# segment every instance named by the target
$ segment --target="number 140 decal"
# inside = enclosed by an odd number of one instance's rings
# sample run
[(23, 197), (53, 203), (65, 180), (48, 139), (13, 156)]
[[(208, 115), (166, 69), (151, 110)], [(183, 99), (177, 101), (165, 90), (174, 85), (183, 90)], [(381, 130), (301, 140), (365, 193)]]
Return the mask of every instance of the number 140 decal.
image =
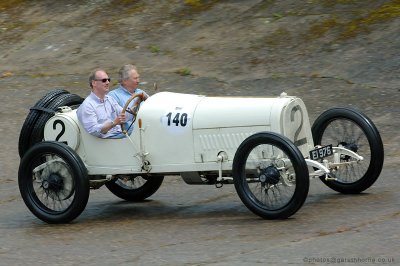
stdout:
[(167, 122), (167, 126), (171, 126), (171, 125), (175, 124), (175, 126), (180, 126), (184, 127), (187, 125), (188, 119), (188, 114), (186, 113), (176, 113), (173, 117), (173, 113), (171, 112), (170, 112), (165, 116), (168, 118)]

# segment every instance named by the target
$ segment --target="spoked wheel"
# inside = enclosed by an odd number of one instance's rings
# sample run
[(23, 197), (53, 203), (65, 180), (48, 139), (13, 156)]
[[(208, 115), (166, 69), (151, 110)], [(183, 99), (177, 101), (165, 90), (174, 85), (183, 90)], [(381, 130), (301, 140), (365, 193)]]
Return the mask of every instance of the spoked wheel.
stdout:
[(160, 187), (164, 179), (164, 176), (147, 177), (143, 176), (125, 175), (121, 175), (116, 179), (106, 183), (106, 187), (115, 195), (120, 198), (125, 200), (135, 202), (142, 201), (154, 194)]
[[(341, 165), (334, 168), (333, 172), (338, 180), (335, 181), (330, 180), (326, 181), (324, 177), (319, 177), (327, 186), (336, 191), (350, 194), (359, 193), (370, 187), (377, 179), (383, 167), (384, 153), (383, 144), (379, 133), (376, 127), (368, 117), (359, 111), (349, 108), (333, 108), (324, 112), (317, 118), (312, 127), (312, 132), (315, 145), (326, 145), (331, 144), (334, 146), (341, 146), (355, 152), (364, 158), (359, 162), (347, 155), (340, 155), (340, 161)], [(333, 162), (333, 156), (325, 158), (330, 162)]]
[(233, 163), (233, 177), (236, 190), (244, 205), (254, 213), (263, 218), (270, 219), (283, 219), (289, 217), (298, 211), (303, 204), (307, 196), (309, 187), (309, 178), (308, 169), (303, 156), (296, 146), (287, 138), (278, 134), (270, 132), (262, 132), (253, 135), (244, 140), (236, 152)]
[(69, 147), (62, 143), (45, 141), (37, 144), (30, 148), (23, 157), (20, 164), (18, 176), (18, 182), (21, 195), (26, 205), (35, 216), (48, 223), (66, 223), (71, 221), (81, 214), (87, 204), (89, 195), (89, 183), (85, 166), (77, 154)]

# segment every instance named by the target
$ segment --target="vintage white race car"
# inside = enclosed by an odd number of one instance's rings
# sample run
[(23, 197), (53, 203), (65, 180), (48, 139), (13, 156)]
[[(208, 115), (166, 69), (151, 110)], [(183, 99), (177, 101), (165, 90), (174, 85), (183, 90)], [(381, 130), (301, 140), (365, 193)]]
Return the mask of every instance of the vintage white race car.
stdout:
[(19, 150), (22, 158), (19, 169), (19, 188), (25, 203), (34, 215), (47, 223), (63, 223), (71, 221), (81, 214), (88, 201), (90, 188), (95, 189), (105, 184), (114, 195), (129, 201), (142, 201), (157, 191), (165, 176), (180, 175), (187, 184), (211, 184), (218, 187), (233, 182), (238, 195), (246, 207), (261, 217), (271, 219), (287, 218), (297, 212), (307, 198), (310, 177), (318, 177), (330, 188), (343, 193), (359, 193), (370, 187), (379, 176), (383, 163), (383, 144), (378, 131), (370, 119), (360, 112), (350, 108), (337, 108), (329, 109), (319, 116), (311, 127), (306, 107), (300, 98), (282, 94), (278, 97), (269, 98), (209, 97), (201, 95), (161, 92), (155, 94), (134, 108), (133, 133), (122, 139), (101, 139), (88, 134), (77, 120), (76, 107), (83, 99), (62, 90), (57, 90), (49, 93), (33, 107), (25, 122), (20, 135)]

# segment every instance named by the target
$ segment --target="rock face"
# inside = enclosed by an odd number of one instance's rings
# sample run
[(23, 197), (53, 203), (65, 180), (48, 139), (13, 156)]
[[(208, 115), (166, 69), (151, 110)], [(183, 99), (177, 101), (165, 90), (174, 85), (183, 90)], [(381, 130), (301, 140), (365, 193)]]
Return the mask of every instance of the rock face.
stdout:
[(210, 1), (191, 0), (169, 1), (125, 1), (121, 0), (107, 1), (36, 1), (8, 0), (1, 4), (1, 67), (1, 71), (30, 71), (55, 74), (80, 73), (97, 66), (113, 68), (126, 61), (133, 61), (146, 70), (168, 73), (192, 74), (201, 77), (213, 77), (226, 81), (272, 77), (279, 78), (283, 76), (330, 77), (376, 86), (395, 87), (396, 77), (400, 74), (398, 60), (400, 1), (308, 1), (304, 3), (297, 1)]
[[(386, 132), (389, 120), (399, 126), (399, 91), (398, 86), (400, 74), (400, 1), (312, 0), (308, 1), (214, 0), (130, 1), (123, 0), (59, 1), (44, 0), (40, 1), (6, 0), (0, 3), (0, 48), (0, 81), (4, 86), (21, 87), (28, 91), (39, 87), (44, 91), (51, 87), (63, 87), (85, 96), (87, 92), (87, 75), (93, 68), (102, 67), (109, 71), (113, 78), (121, 65), (131, 62), (138, 65), (143, 78), (151, 84), (157, 81), (159, 90), (165, 90), (212, 95), (276, 95), (282, 91), (301, 96), (310, 108), (311, 118), (330, 106), (352, 104), (367, 112)], [(394, 136), (388, 139), (398, 142), (398, 137)], [(148, 86), (151, 93), (155, 92), (152, 86)]]

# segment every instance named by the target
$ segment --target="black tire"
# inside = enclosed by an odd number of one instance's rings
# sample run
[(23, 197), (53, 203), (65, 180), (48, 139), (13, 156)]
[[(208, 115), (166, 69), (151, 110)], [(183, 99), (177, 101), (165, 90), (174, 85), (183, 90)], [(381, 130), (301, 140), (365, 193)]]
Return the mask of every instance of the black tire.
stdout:
[[(30, 147), (37, 143), (42, 141), (44, 137), (44, 128), (46, 123), (55, 113), (49, 113), (43, 112), (37, 120), (32, 129), (30, 140)], [(59, 95), (52, 100), (47, 107), (49, 110), (56, 111), (59, 107), (64, 106), (74, 106), (82, 103), (84, 99), (76, 94), (68, 94)]]
[(86, 167), (78, 155), (69, 147), (62, 143), (45, 141), (37, 144), (30, 148), (23, 157), (19, 166), (18, 179), (18, 183), (21, 195), (26, 205), (33, 214), (44, 222), (51, 223), (68, 223), (80, 215), (87, 205), (90, 190)]
[(31, 147), (30, 143), (32, 130), (37, 120), (44, 111), (36, 110), (33, 108), (46, 108), (54, 99), (60, 95), (69, 93), (68, 91), (61, 89), (54, 89), (45, 94), (33, 107), (28, 114), (21, 129), (19, 139), (19, 144), (18, 149), (20, 158), (22, 158), (26, 151)]
[(136, 202), (142, 201), (154, 194), (160, 187), (165, 177), (161, 176), (147, 177), (138, 176), (124, 175), (125, 176), (120, 176), (116, 179), (106, 183), (106, 187), (116, 196), (127, 201)]
[[(235, 154), (233, 165), (233, 178), (235, 187), (238, 194), (245, 206), (254, 213), (259, 216), (266, 219), (282, 219), (287, 218), (296, 213), (301, 207), (305, 201), (309, 190), (309, 178), (308, 169), (303, 156), (296, 146), (287, 138), (276, 133), (268, 132), (260, 132), (249, 137), (242, 142)], [(250, 156), (253, 160), (248, 160)]]
[[(381, 137), (374, 123), (364, 114), (354, 109), (340, 107), (342, 108), (333, 108), (326, 111), (317, 118), (312, 127), (313, 140), (315, 145), (326, 145), (331, 144), (335, 146), (341, 145), (355, 152), (364, 158), (362, 162), (340, 166), (334, 173), (337, 178), (337, 181), (326, 180), (322, 175), (320, 178), (327, 186), (336, 191), (347, 194), (354, 194), (359, 193), (367, 189), (376, 181), (380, 174), (383, 166), (384, 156), (384, 151)], [(341, 156), (340, 160), (343, 162), (349, 162), (355, 160), (347, 156)], [(328, 156), (328, 161), (333, 161)]]

